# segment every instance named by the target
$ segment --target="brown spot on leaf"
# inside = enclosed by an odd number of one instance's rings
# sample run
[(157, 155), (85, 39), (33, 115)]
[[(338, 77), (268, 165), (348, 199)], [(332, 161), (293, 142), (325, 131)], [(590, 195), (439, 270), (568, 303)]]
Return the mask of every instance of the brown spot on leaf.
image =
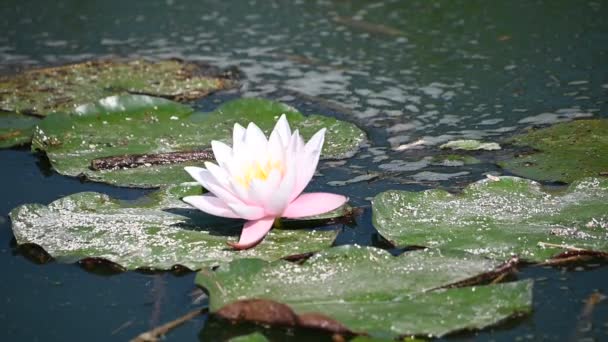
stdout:
[(294, 327), (299, 327), (317, 329), (343, 334), (352, 334), (354, 333), (341, 323), (327, 316), (317, 313), (306, 313), (299, 315), (294, 312), (289, 306), (275, 301), (263, 299), (249, 299), (231, 303), (223, 307), (215, 313), (222, 318), (234, 321), (246, 321), (264, 324)]
[(297, 315), (293, 312), (289, 306), (278, 302), (260, 299), (253, 299), (234, 302), (227, 305), (218, 310), (216, 314), (224, 318), (235, 321), (249, 321), (258, 323), (291, 326), (296, 326), (298, 321)]
[(303, 327), (318, 329), (329, 331), (336, 333), (348, 333), (351, 331), (339, 322), (331, 318), (321, 314), (317, 313), (306, 313), (298, 316), (299, 325)]

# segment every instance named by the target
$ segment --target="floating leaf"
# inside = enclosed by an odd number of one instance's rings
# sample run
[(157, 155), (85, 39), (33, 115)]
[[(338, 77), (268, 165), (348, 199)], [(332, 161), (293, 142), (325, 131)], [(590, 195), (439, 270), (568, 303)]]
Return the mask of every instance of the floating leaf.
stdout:
[(461, 150), (466, 150), (470, 151), (475, 150), (500, 150), (501, 148), (499, 144), (494, 142), (481, 142), (477, 140), (453, 140), (455, 141), (450, 141), (440, 146), (440, 148), (444, 149)]
[(194, 99), (202, 97), (211, 92), (234, 86), (234, 82), (224, 77), (208, 76), (210, 67), (174, 60), (151, 62), (140, 59), (128, 62), (108, 61), (89, 62), (58, 67), (32, 70), (13, 76), (0, 77), (0, 110), (44, 115), (54, 112), (72, 112), (77, 106), (95, 101), (111, 95), (131, 93), (152, 95), (176, 99)]
[(512, 137), (508, 142), (512, 143), (517, 146), (530, 146), (539, 152), (519, 156), (510, 160), (500, 162), (499, 165), (518, 175), (529, 178), (548, 181), (558, 181), (570, 183), (578, 178), (608, 175), (608, 120), (582, 120), (559, 124), (546, 128), (532, 131), (528, 133)]
[(451, 332), (466, 329), (480, 329), (518, 314), (530, 312), (532, 282), (520, 282), (496, 285), (443, 289), (447, 286), (493, 270), (498, 266), (498, 262), (461, 253), (449, 253), (432, 250), (407, 252), (395, 258), (384, 250), (369, 247), (345, 246), (322, 251), (301, 264), (291, 263), (282, 260), (271, 262), (254, 259), (237, 260), (214, 271), (204, 270), (197, 275), (196, 283), (209, 291), (211, 312), (221, 317), (237, 320), (249, 320), (261, 323), (310, 327), (342, 332), (366, 333), (382, 337), (409, 335), (442, 336)]
[(40, 119), (30, 116), (6, 112), (0, 112), (0, 148), (5, 148), (27, 144), (31, 141), (31, 137), (35, 126)]
[(571, 186), (565, 193), (556, 195), (543, 192), (538, 182), (512, 177), (502, 177), (497, 182), (489, 179), (482, 180), (467, 187), (461, 195), (454, 195), (442, 190), (432, 190), (421, 192), (389, 191), (377, 195), (373, 201), (373, 221), (380, 234), (399, 245), (412, 245), (455, 249), (486, 256), (502, 259), (515, 254), (529, 261), (541, 262), (568, 248), (548, 247), (542, 243), (575, 247), (585, 250), (608, 251), (606, 232), (608, 225), (608, 180), (587, 179)]
[(202, 192), (201, 186), (191, 184), (174, 186), (156, 192), (135, 202), (128, 202), (112, 199), (103, 194), (88, 192), (71, 195), (57, 200), (46, 206), (38, 204), (25, 204), (10, 212), (14, 236), (18, 244), (37, 244), (57, 260), (70, 263), (86, 258), (102, 258), (118, 264), (127, 269), (147, 268), (165, 270), (170, 269), (175, 265), (181, 265), (193, 270), (240, 258), (253, 257), (272, 260), (293, 254), (305, 253), (322, 249), (329, 246), (337, 235), (334, 230), (284, 229), (274, 229), (258, 247), (244, 251), (235, 251), (228, 247), (226, 241), (238, 239), (243, 222), (238, 220), (220, 219), (203, 213), (181, 202), (178, 198)]
[(202, 165), (202, 160), (173, 164), (145, 165), (141, 167), (103, 170), (91, 170), (91, 163), (95, 158), (139, 154), (154, 154), (178, 151), (195, 151), (210, 147), (211, 140), (222, 140), (231, 144), (232, 129), (235, 123), (246, 125), (250, 122), (254, 122), (265, 131), (270, 132), (280, 114), (286, 113), (292, 128), (298, 128), (306, 140), (323, 127), (328, 128), (322, 158), (339, 158), (351, 156), (365, 138), (365, 134), (353, 124), (318, 115), (304, 116), (292, 108), (281, 103), (260, 99), (242, 99), (228, 102), (211, 113), (193, 113), (191, 108), (165, 99), (134, 95), (108, 97), (97, 103), (79, 107), (74, 114), (52, 114), (41, 122), (34, 135), (32, 147), (46, 152), (55, 170), (62, 174), (72, 176), (84, 176), (88, 179), (121, 186), (152, 187), (189, 181), (190, 177), (182, 168), (187, 165)]

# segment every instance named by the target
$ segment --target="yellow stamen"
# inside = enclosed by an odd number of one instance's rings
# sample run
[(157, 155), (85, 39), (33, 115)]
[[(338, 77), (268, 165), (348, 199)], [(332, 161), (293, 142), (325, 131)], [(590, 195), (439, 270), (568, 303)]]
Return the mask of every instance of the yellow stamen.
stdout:
[(284, 172), (283, 165), (277, 161), (268, 160), (266, 163), (262, 164), (258, 162), (253, 162), (248, 164), (243, 170), (242, 176), (236, 176), (236, 181), (244, 187), (247, 188), (250, 186), (251, 181), (255, 179), (262, 180), (266, 180), (273, 171), (278, 170), (283, 176)]

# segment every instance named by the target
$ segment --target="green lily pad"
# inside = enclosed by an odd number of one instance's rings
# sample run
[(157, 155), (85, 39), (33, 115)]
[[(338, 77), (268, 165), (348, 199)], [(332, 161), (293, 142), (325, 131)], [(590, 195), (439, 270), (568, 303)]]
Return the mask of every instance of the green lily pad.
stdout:
[(31, 140), (32, 134), (35, 126), (40, 120), (40, 119), (30, 116), (6, 112), (0, 112), (0, 148), (8, 148), (10, 147), (28, 144)]
[(88, 179), (120, 186), (153, 187), (190, 181), (190, 177), (182, 168), (188, 165), (202, 165), (202, 161), (93, 171), (90, 167), (93, 159), (104, 157), (137, 154), (150, 154), (181, 151), (191, 151), (209, 148), (211, 140), (221, 140), (231, 144), (232, 130), (235, 123), (246, 125), (250, 122), (254, 122), (269, 134), (280, 114), (285, 113), (292, 127), (299, 128), (306, 140), (323, 127), (328, 128), (322, 158), (343, 158), (354, 154), (366, 135), (353, 124), (318, 115), (304, 116), (293, 108), (281, 103), (260, 99), (241, 99), (228, 102), (211, 113), (194, 113), (191, 108), (165, 99), (134, 95), (107, 97), (97, 103), (79, 107), (74, 114), (56, 114), (48, 116), (39, 125), (33, 137), (32, 149), (45, 151), (54, 169), (61, 174), (72, 176), (84, 176)]
[(60, 262), (72, 263), (85, 258), (102, 258), (115, 263), (126, 269), (153, 269), (166, 270), (178, 265), (194, 270), (241, 258), (255, 257), (267, 260), (273, 260), (289, 255), (315, 251), (328, 247), (334, 240), (337, 232), (332, 230), (288, 229), (273, 229), (261, 244), (252, 249), (244, 251), (235, 251), (227, 246), (226, 241), (238, 239), (243, 222), (210, 216), (192, 208), (178, 199), (183, 196), (201, 193), (202, 187), (189, 183), (163, 189), (135, 202), (128, 202), (112, 199), (104, 194), (89, 192), (74, 194), (55, 201), (46, 206), (38, 204), (26, 204), (12, 210), (10, 214), (14, 236), (18, 244), (36, 244)]
[(596, 119), (598, 120), (582, 120), (559, 124), (546, 128), (532, 131), (528, 133), (512, 137), (508, 142), (518, 146), (527, 146), (537, 149), (536, 153), (522, 155), (506, 161), (500, 162), (499, 165), (513, 173), (521, 176), (538, 180), (551, 181), (559, 181), (569, 183), (580, 178), (598, 176), (608, 176), (608, 120)]
[(56, 112), (70, 112), (80, 105), (96, 101), (111, 95), (133, 93), (165, 97), (175, 99), (196, 99), (204, 96), (211, 92), (234, 86), (234, 82), (225, 78), (208, 76), (203, 75), (206, 71), (201, 65), (174, 60), (151, 62), (140, 59), (128, 62), (108, 61), (89, 62), (58, 67), (32, 70), (13, 76), (0, 77), (0, 110), (41, 115)]
[(608, 180), (596, 179), (586, 179), (574, 184), (564, 194), (550, 194), (543, 191), (538, 183), (529, 180), (512, 177), (502, 177), (497, 181), (486, 179), (468, 186), (462, 194), (454, 195), (442, 190), (432, 190), (421, 192), (389, 191), (377, 195), (373, 201), (373, 222), (380, 234), (399, 245), (412, 245), (455, 249), (500, 259), (514, 255), (533, 262), (541, 262), (571, 247), (585, 250), (608, 251), (606, 232), (608, 225)]
[[(282, 260), (271, 262), (254, 259), (240, 259), (214, 270), (203, 270), (196, 276), (196, 284), (209, 290), (210, 312), (227, 319), (245, 319), (268, 324), (298, 325), (337, 331), (348, 331), (382, 337), (392, 337), (408, 335), (442, 336), (448, 333), (465, 329), (481, 329), (515, 315), (530, 312), (532, 283), (527, 281), (495, 285), (445, 289), (450, 285), (493, 270), (498, 266), (499, 262), (461, 253), (449, 253), (436, 250), (414, 251), (394, 257), (386, 251), (370, 247), (345, 246), (326, 250), (313, 256), (302, 264), (290, 263)], [(271, 306), (279, 315), (268, 310)]]
[(481, 142), (477, 140), (453, 140), (455, 141), (450, 141), (440, 146), (441, 149), (464, 150), (470, 151), (477, 150), (500, 150), (501, 148), (499, 144), (494, 142)]

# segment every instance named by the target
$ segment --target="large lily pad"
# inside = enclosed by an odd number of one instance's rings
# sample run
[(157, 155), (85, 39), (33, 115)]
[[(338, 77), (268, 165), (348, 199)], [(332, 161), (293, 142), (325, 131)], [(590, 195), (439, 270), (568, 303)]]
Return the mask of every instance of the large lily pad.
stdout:
[(0, 148), (6, 148), (26, 144), (30, 142), (35, 125), (40, 121), (39, 119), (34, 117), (18, 114), (6, 112), (0, 112)]
[(126, 202), (113, 199), (104, 194), (88, 192), (71, 195), (57, 200), (46, 206), (38, 204), (25, 204), (10, 212), (14, 236), (18, 244), (35, 244), (40, 246), (58, 261), (71, 263), (86, 258), (102, 258), (118, 264), (127, 269), (145, 268), (166, 270), (175, 265), (181, 265), (193, 270), (240, 258), (251, 257), (272, 260), (292, 254), (306, 253), (328, 247), (337, 235), (335, 230), (286, 229), (274, 229), (259, 246), (246, 251), (234, 251), (226, 245), (227, 240), (237, 240), (243, 221), (215, 218), (192, 208), (178, 199), (183, 196), (201, 193), (201, 186), (191, 184), (174, 186), (156, 192), (136, 202)]
[(32, 70), (13, 76), (0, 77), (0, 110), (43, 115), (54, 112), (70, 112), (80, 105), (99, 100), (110, 95), (131, 93), (152, 95), (177, 99), (194, 99), (202, 97), (211, 92), (233, 86), (234, 82), (225, 78), (202, 75), (207, 71), (200, 65), (173, 60), (154, 62), (135, 60), (128, 62), (106, 61), (89, 62), (52, 68)]
[[(497, 181), (486, 179), (468, 186), (462, 194), (454, 195), (442, 190), (432, 190), (421, 192), (389, 191), (377, 195), (373, 201), (373, 222), (378, 231), (385, 237), (399, 245), (414, 245), (455, 249), (500, 259), (516, 254), (529, 261), (541, 262), (571, 247), (585, 250), (608, 251), (608, 241), (606, 230), (608, 226), (608, 179), (586, 179), (574, 184), (564, 194), (550, 194), (543, 191), (537, 182), (513, 177), (502, 177)], [(550, 247), (557, 244), (564, 247)]]
[(121, 186), (154, 187), (187, 181), (191, 178), (182, 170), (185, 165), (201, 165), (202, 161), (185, 163), (104, 170), (91, 170), (91, 160), (102, 157), (136, 154), (149, 154), (169, 152), (199, 150), (210, 147), (211, 140), (221, 140), (231, 143), (232, 130), (235, 123), (247, 124), (252, 121), (267, 132), (271, 130), (280, 114), (286, 113), (292, 127), (299, 128), (303, 136), (307, 139), (324, 126), (328, 129), (322, 157), (327, 158), (347, 157), (354, 153), (366, 135), (355, 125), (319, 115), (304, 116), (293, 108), (277, 102), (259, 99), (241, 99), (228, 102), (211, 113), (194, 113), (189, 107), (164, 99), (133, 95), (106, 98), (97, 103), (79, 107), (74, 114), (55, 114), (47, 117), (40, 124), (34, 135), (32, 147), (46, 152), (55, 170), (62, 174), (72, 176), (85, 176), (89, 179)]
[(197, 275), (196, 283), (210, 291), (210, 312), (229, 319), (245, 319), (264, 323), (306, 326), (336, 331), (347, 331), (381, 336), (420, 335), (441, 336), (451, 332), (466, 329), (480, 329), (521, 313), (529, 312), (531, 304), (531, 282), (520, 282), (497, 285), (444, 289), (450, 285), (493, 270), (498, 266), (498, 262), (461, 253), (447, 253), (436, 250), (414, 251), (394, 257), (385, 251), (370, 247), (344, 246), (323, 251), (300, 265), (283, 261), (268, 262), (254, 259), (237, 260), (214, 271), (204, 270)]
[(554, 126), (515, 136), (508, 141), (517, 146), (527, 146), (537, 149), (536, 153), (522, 155), (498, 164), (517, 175), (538, 180), (557, 181), (569, 183), (577, 179), (608, 174), (608, 120), (596, 119), (598, 120), (582, 120), (558, 124)]

